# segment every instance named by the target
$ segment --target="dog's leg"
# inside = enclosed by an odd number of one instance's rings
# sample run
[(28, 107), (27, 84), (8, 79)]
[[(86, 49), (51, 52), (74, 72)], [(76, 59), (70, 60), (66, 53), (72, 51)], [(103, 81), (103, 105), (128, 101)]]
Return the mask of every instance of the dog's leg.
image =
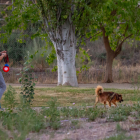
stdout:
[(111, 102), (109, 102), (109, 107), (111, 107)]
[(114, 102), (111, 102), (115, 105), (116, 108), (117, 106), (118, 105)]
[(104, 106), (106, 110), (106, 102), (104, 102)]
[(96, 97), (96, 99), (95, 104), (93, 108), (95, 108), (98, 102), (98, 97)]

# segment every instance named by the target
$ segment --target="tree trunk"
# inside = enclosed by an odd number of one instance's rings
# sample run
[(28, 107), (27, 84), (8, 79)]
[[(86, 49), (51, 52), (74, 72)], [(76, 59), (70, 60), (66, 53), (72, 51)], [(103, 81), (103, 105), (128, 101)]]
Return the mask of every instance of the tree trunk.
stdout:
[(68, 50), (65, 50), (65, 46), (63, 51), (64, 57), (64, 58), (62, 62), (63, 72), (63, 85), (76, 86), (76, 87), (78, 86), (76, 72), (75, 63), (75, 59), (76, 51), (75, 46), (70, 46)]
[[(123, 42), (129, 37), (132, 35), (133, 34), (131, 34), (122, 41), (121, 42), (119, 45), (119, 41), (117, 42), (118, 46), (116, 46), (116, 50), (114, 51), (111, 49), (109, 39), (107, 35), (106, 36), (106, 32), (104, 26), (101, 24), (100, 26), (103, 33), (103, 39), (105, 47), (107, 54), (106, 65), (105, 78), (104, 82), (109, 83), (113, 82), (112, 75), (112, 68), (113, 60), (121, 51)], [(127, 28), (126, 29), (127, 31)]]
[(58, 81), (57, 85), (60, 86), (63, 84), (63, 79), (62, 66), (62, 61), (59, 55), (57, 53), (57, 63), (58, 77)]
[(76, 73), (75, 63), (76, 49), (76, 43), (75, 28), (73, 24), (71, 22), (69, 17), (68, 19), (62, 26), (57, 29), (56, 34), (56, 41), (53, 41), (54, 46), (55, 46), (57, 57), (58, 76), (58, 85), (62, 85), (73, 86), (77, 87), (78, 85)]
[(105, 77), (105, 78), (104, 82), (107, 83), (112, 83), (113, 82), (112, 75), (112, 66), (114, 57), (113, 54), (111, 54), (107, 52), (106, 66)]
[(110, 83), (113, 82), (112, 75), (112, 68), (113, 60), (115, 57), (115, 52), (111, 49), (109, 41), (108, 36), (106, 36), (106, 32), (104, 27), (101, 25), (101, 29), (103, 33), (103, 39), (105, 47), (107, 54), (106, 65), (105, 78), (104, 82), (106, 83)]

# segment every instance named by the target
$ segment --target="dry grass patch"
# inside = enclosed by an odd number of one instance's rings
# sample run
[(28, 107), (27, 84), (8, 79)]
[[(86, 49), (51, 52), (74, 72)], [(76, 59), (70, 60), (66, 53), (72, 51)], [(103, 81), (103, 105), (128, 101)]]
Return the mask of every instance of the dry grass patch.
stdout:
[[(74, 102), (76, 106), (77, 105), (81, 105), (86, 103), (91, 102), (93, 103), (94, 97), (95, 99), (94, 94), (88, 94), (83, 92), (82, 94), (81, 90), (82, 92), (81, 88), (78, 92), (78, 89), (73, 89), (75, 90), (73, 91), (72, 89), (68, 88), (66, 88), (70, 91), (68, 92), (69, 91), (65, 91), (65, 89), (53, 88), (50, 90), (50, 88), (45, 88), (47, 89), (36, 89), (35, 92), (36, 93), (38, 94), (35, 94), (35, 99), (39, 100), (38, 101), (43, 99), (43, 101), (46, 100), (48, 100), (52, 98), (53, 97), (57, 97), (57, 100), (60, 104), (60, 106), (72, 106)], [(77, 90), (77, 92), (75, 91)]]

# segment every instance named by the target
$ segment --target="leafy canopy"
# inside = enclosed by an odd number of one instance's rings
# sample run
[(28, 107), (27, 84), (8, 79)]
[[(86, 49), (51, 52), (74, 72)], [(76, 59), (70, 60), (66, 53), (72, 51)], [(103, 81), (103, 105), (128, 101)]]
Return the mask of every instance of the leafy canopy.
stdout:
[[(37, 36), (46, 37), (49, 31), (54, 32), (55, 32), (57, 28), (59, 28), (67, 19), (71, 17), (72, 24), (74, 24), (76, 28), (76, 35), (82, 37), (83, 33), (84, 35), (92, 22), (92, 18), (94, 17), (94, 13), (96, 13), (92, 11), (96, 11), (97, 7), (101, 6), (104, 0), (66, 0), (68, 1), (62, 0), (32, 0), (34, 1), (28, 0), (15, 0), (14, 4), (14, 10), (13, 10), (11, 15), (6, 17), (6, 19), (5, 17), (6, 23), (1, 29), (4, 33), (0, 35), (5, 42), (8, 34), (9, 35), (13, 32), (11, 31), (20, 30), (24, 37), (31, 37), (33, 38)], [(38, 29), (35, 33), (30, 36), (27, 34), (25, 34), (25, 30), (27, 30), (30, 24), (36, 23), (40, 21), (41, 23)], [(12, 6), (9, 6), (8, 10), (12, 10)], [(45, 33), (41, 32), (45, 30)]]
[(90, 27), (90, 29), (91, 29), (89, 33), (87, 33), (87, 37), (93, 36), (91, 40), (94, 40), (103, 35), (103, 27), (105, 30), (105, 35), (108, 36), (109, 41), (111, 49), (115, 51), (117, 48), (119, 44), (123, 43), (126, 39), (130, 37), (134, 38), (134, 37), (139, 40), (140, 40), (140, 7), (138, 4), (139, 1), (137, 0), (107, 0), (97, 12), (93, 18), (93, 23)]
[[(34, 38), (38, 36), (44, 39), (48, 36), (49, 32), (55, 34), (58, 28), (60, 28), (63, 23), (69, 18), (71, 19), (71, 23), (75, 26), (75, 33), (76, 37), (81, 39), (86, 33), (89, 27), (93, 21), (94, 14), (96, 13), (96, 8), (97, 10), (99, 6), (100, 8), (105, 0), (53, 0), (15, 0), (14, 5), (13, 3), (14, 9), (10, 15), (5, 18), (6, 23), (1, 29), (4, 33), (0, 34), (1, 38), (2, 41), (6, 43), (7, 39), (12, 32), (20, 32), (21, 34), (20, 38), (16, 39), (21, 43), (26, 40), (27, 37)], [(48, 56), (46, 60), (49, 64), (52, 63), (55, 58), (54, 54), (55, 50), (53, 49), (52, 53)], [(38, 27), (34, 33), (28, 34), (26, 30), (30, 30), (32, 24), (33, 25), (37, 23)], [(8, 9), (12, 11), (12, 6), (9, 6)], [(30, 56), (31, 60), (36, 53)], [(3, 12), (4, 16), (5, 12)]]

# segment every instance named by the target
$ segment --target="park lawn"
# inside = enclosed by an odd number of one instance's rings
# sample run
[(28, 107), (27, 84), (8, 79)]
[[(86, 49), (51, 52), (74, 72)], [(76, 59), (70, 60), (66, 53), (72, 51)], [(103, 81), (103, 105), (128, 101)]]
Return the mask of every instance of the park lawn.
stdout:
[[(93, 88), (84, 88), (66, 87), (55, 87), (53, 88), (35, 88), (35, 91), (34, 100), (32, 104), (33, 107), (37, 107), (48, 106), (47, 103), (49, 101), (50, 101), (52, 97), (56, 97), (60, 107), (61, 105), (62, 107), (67, 106), (93, 106), (95, 101), (95, 89)], [(134, 101), (140, 101), (140, 92), (137, 90), (133, 90), (115, 89), (103, 89), (106, 91), (112, 91), (123, 95), (124, 102), (122, 103), (124, 104), (130, 103), (129, 104), (136, 102)], [(20, 87), (14, 87), (14, 88), (18, 94), (17, 93), (16, 98), (17, 102), (21, 101), (20, 100), (19, 96), (21, 91)], [(4, 106), (4, 95), (2, 98), (2, 103)]]
[[(8, 133), (14, 134), (16, 129), (17, 131), (15, 137), (28, 137), (32, 140), (39, 139), (45, 135), (45, 139), (50, 139), (53, 132), (54, 140), (58, 138), (62, 140), (62, 137), (66, 138), (70, 132), (72, 138), (75, 137), (75, 131), (79, 135), (84, 134), (80, 139), (85, 136), (87, 137), (93, 136), (93, 132), (96, 132), (96, 135), (100, 136), (100, 134), (105, 132), (103, 131), (107, 129), (107, 133), (103, 137), (110, 136), (113, 140), (117, 136), (118, 140), (122, 135), (124, 140), (127, 136), (127, 130), (132, 130), (137, 129), (140, 119), (140, 104), (134, 104), (133, 106), (121, 105), (116, 108), (112, 107), (108, 109), (103, 108), (99, 105), (98, 107), (94, 108), (88, 108), (82, 106), (93, 106), (95, 98), (94, 90), (96, 89), (90, 88), (84, 88), (62, 87), (57, 87), (53, 88), (35, 88), (35, 96), (32, 107), (48, 106), (46, 102), (51, 101), (49, 107), (50, 108), (45, 108), (39, 109), (39, 113), (35, 108), (31, 108), (28, 106), (18, 106), (20, 107), (9, 111), (9, 109), (4, 111), (0, 111), (0, 118), (2, 123), (0, 125), (0, 139), (2, 138), (4, 140), (10, 138), (14, 139)], [(105, 91), (113, 91), (119, 93), (123, 95), (125, 102), (122, 104), (130, 104), (136, 102), (140, 97), (138, 90), (136, 91), (132, 90), (110, 89), (105, 89)], [(13, 87), (18, 94), (16, 96), (16, 101), (20, 104), (20, 99), (19, 97), (21, 90), (19, 87)], [(58, 109), (56, 108), (58, 107), (55, 101), (50, 98), (57, 97), (57, 100), (62, 108)], [(2, 98), (2, 104), (4, 107), (4, 95)], [(113, 136), (115, 131), (118, 135)], [(130, 125), (128, 120), (132, 121)], [(131, 128), (132, 124), (136, 126)], [(66, 106), (73, 106), (71, 107), (64, 107)], [(98, 128), (99, 132), (96, 128)], [(105, 140), (109, 140), (108, 138)]]

